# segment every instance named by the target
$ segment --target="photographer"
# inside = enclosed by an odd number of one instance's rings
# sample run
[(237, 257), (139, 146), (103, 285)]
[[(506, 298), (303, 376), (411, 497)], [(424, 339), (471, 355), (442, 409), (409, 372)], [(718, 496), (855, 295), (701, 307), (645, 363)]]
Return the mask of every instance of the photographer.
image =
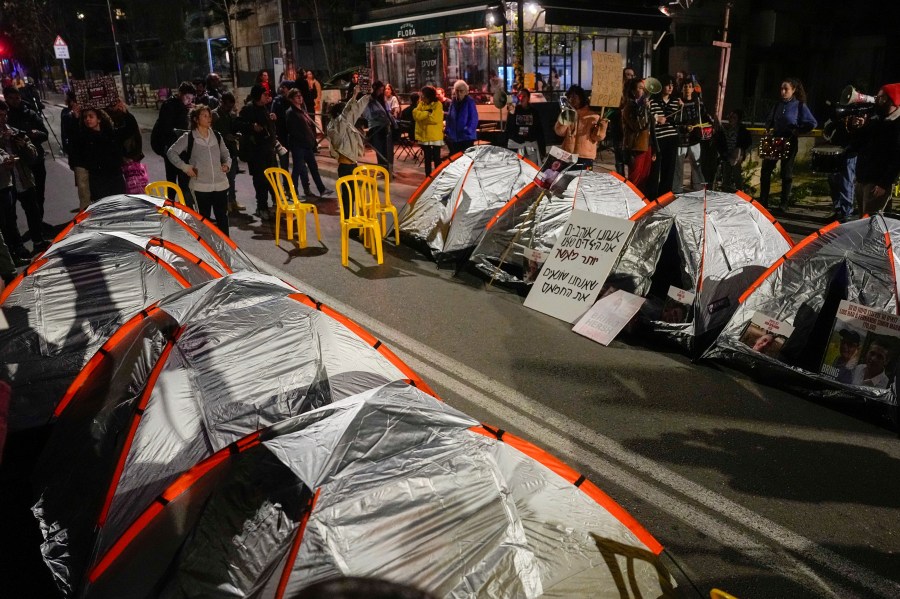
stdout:
[[(857, 164), (857, 181), (861, 189), (862, 212), (866, 214), (873, 214), (885, 208), (890, 197), (890, 190), (900, 171), (900, 82), (883, 86), (876, 96), (875, 108), (876, 114), (861, 131), (862, 141)], [(854, 117), (856, 125), (862, 121), (861, 117)]]
[[(189, 185), (189, 178), (185, 173), (173, 165), (167, 158), (167, 150), (184, 132), (190, 129), (189, 112), (193, 105), (196, 89), (190, 82), (185, 81), (181, 83), (176, 94), (164, 101), (160, 108), (159, 114), (151, 133), (151, 147), (155, 153), (164, 158), (166, 180), (178, 185), (182, 190), (188, 205), (193, 206), (193, 199), (188, 189)], [(169, 199), (174, 199), (175, 195), (174, 190), (169, 190)]]
[[(18, 88), (11, 87), (4, 89), (5, 99), (9, 107), (8, 122), (9, 126), (26, 133), (37, 151), (35, 158), (28, 165), (34, 177), (35, 183), (34, 194), (42, 219), (47, 175), (45, 163), (43, 143), (48, 140), (48, 132), (39, 113), (26, 104)], [(41, 109), (36, 104), (34, 108)]]
[(823, 124), (823, 137), (831, 143), (842, 148), (843, 152), (840, 156), (836, 171), (827, 176), (834, 212), (828, 219), (844, 222), (853, 217), (857, 162), (861, 137), (859, 131), (865, 122), (855, 118), (873, 106), (869, 104), (856, 104), (835, 106), (833, 116)]
[(0, 227), (12, 254), (21, 258), (27, 258), (31, 255), (25, 248), (17, 228), (16, 201), (20, 202), (25, 213), (34, 251), (38, 252), (46, 248), (49, 244), (42, 236), (42, 213), (36, 199), (34, 176), (29, 166), (35, 159), (37, 151), (27, 134), (11, 127), (7, 124), (9, 108), (5, 101), (0, 101), (0, 149), (6, 153), (0, 166)]

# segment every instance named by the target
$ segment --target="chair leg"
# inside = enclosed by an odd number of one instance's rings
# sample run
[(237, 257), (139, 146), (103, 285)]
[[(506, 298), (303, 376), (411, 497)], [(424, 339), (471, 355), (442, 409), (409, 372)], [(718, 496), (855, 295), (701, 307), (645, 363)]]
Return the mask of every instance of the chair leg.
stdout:
[(286, 213), (287, 231), (287, 238), (292, 242), (294, 238), (293, 229), (293, 220), (296, 215), (290, 212)]
[(318, 240), (320, 243), (322, 239), (321, 234), (318, 213), (316, 207), (312, 207), (312, 212), (314, 220), (316, 234)]
[[(374, 244), (377, 251), (376, 255), (377, 259), (377, 264), (381, 265), (383, 263), (382, 240), (381, 231), (375, 231), (374, 238)], [(377, 220), (376, 222), (376, 228), (377, 226)]]
[(280, 211), (276, 211), (275, 224), (275, 246), (279, 245), (279, 236), (281, 220), (282, 215)]
[[(306, 212), (297, 214), (297, 227), (299, 246), (301, 249), (306, 248), (307, 244), (306, 225)], [(303, 219), (301, 224), (301, 214)]]
[(347, 267), (348, 265), (349, 237), (349, 228), (343, 225), (342, 224), (341, 231), (341, 252), (342, 266)]
[(399, 235), (399, 227), (398, 216), (396, 211), (392, 213), (394, 222), (395, 244), (399, 246), (400, 242)]

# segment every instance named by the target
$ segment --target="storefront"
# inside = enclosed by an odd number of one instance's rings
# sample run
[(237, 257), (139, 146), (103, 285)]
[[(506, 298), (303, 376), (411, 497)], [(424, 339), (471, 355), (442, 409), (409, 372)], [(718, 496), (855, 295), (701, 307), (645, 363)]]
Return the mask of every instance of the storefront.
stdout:
[[(396, 94), (405, 95), (429, 84), (448, 89), (461, 77), (483, 101), (489, 101), (490, 92), (501, 86), (508, 90), (513, 82), (513, 55), (517, 30), (517, 8), (515, 3), (482, 3), (457, 0), (428, 0), (379, 9), (360, 16), (357, 24), (348, 28), (355, 43), (366, 43), (374, 77), (393, 84)], [(669, 27), (670, 19), (655, 9), (641, 8), (598, 0), (593, 2), (562, 2), (526, 3), (523, 9), (526, 84), (533, 89), (543, 87), (542, 91), (563, 90), (574, 83), (590, 89), (592, 68), (591, 55), (592, 50), (622, 54), (622, 66), (630, 65), (640, 73), (649, 73), (653, 39)]]

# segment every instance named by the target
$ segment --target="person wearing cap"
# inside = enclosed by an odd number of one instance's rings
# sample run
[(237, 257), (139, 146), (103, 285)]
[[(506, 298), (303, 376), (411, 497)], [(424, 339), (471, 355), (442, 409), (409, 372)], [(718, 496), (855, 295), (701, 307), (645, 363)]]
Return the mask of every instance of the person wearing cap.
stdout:
[(857, 160), (857, 183), (859, 187), (862, 204), (862, 214), (872, 214), (886, 208), (891, 195), (891, 189), (900, 172), (900, 83), (892, 83), (881, 87), (875, 98), (875, 107), (876, 113), (860, 131), (862, 140), (861, 147)]
[(275, 115), (271, 115), (268, 109), (271, 99), (271, 95), (262, 84), (256, 84), (251, 89), (248, 103), (241, 109), (239, 116), (239, 126), (242, 132), (241, 145), (241, 158), (246, 161), (251, 175), (257, 203), (256, 216), (262, 219), (269, 219), (268, 204), (269, 195), (275, 193), (271, 190), (265, 175), (265, 169), (276, 166), (275, 151), (277, 140), (275, 128)]
[[(194, 206), (193, 198), (189, 190), (189, 177), (169, 161), (167, 155), (168, 148), (185, 132), (190, 129), (189, 111), (193, 106), (196, 90), (192, 83), (185, 81), (179, 85), (177, 93), (163, 102), (160, 108), (159, 115), (151, 134), (151, 147), (155, 153), (163, 157), (165, 168), (165, 176), (167, 181), (177, 184), (182, 190), (186, 203), (190, 206)], [(175, 191), (170, 189), (167, 193), (170, 200), (175, 200)]]
[(842, 329), (838, 332), (840, 337), (839, 354), (833, 360), (831, 365), (837, 369), (837, 375), (836, 379), (840, 382), (850, 384), (853, 377), (853, 372), (858, 364), (861, 339), (859, 332), (849, 329)]

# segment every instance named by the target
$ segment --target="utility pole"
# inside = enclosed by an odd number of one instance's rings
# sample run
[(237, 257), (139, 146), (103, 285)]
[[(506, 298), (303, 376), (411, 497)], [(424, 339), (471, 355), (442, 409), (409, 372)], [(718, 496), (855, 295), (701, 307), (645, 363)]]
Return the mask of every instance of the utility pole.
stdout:
[[(120, 76), (123, 76), (122, 70), (122, 66), (119, 48), (119, 44), (117, 40), (116, 31), (114, 23), (114, 19), (113, 12), (111, 6), (110, 0), (107, 0), (107, 4), (111, 27), (114, 45), (115, 52), (117, 61), (117, 65)], [(124, 85), (124, 79), (123, 81), (123, 87)]]
[(733, 3), (729, 2), (725, 6), (725, 10), (723, 36), (721, 41), (712, 41), (713, 45), (721, 48), (719, 71), (719, 76), (716, 109), (716, 114), (717, 120), (721, 121), (723, 113), (723, 107), (727, 83), (727, 79), (730, 60), (731, 44), (727, 41), (730, 15), (730, 11)]

